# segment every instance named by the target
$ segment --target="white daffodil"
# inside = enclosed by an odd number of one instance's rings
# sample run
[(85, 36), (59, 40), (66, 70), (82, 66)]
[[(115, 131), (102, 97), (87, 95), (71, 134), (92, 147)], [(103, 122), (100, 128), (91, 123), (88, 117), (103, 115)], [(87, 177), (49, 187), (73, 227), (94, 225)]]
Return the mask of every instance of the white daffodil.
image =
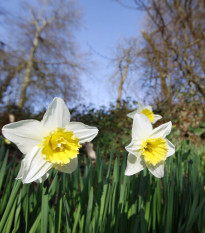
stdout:
[(49, 170), (53, 168), (66, 173), (72, 173), (77, 167), (78, 159), (77, 161), (77, 156), (82, 143), (89, 142), (97, 135), (98, 131), (97, 127), (91, 127), (79, 122), (70, 122), (70, 113), (66, 105), (62, 99), (58, 98), (54, 98), (43, 118), (41, 121), (33, 120), (24, 120), (6, 125), (2, 129), (3, 135), (9, 140), (16, 144), (21, 152), (25, 154), (25, 157), (22, 161), (20, 170), (17, 176), (17, 179), (21, 179), (23, 183), (29, 183), (34, 181), (41, 182), (47, 179)]
[(175, 147), (170, 141), (165, 138), (171, 131), (172, 123), (170, 122), (163, 124), (157, 128), (153, 129), (152, 125), (149, 120), (144, 114), (140, 114), (136, 113), (134, 116), (132, 131), (132, 140), (130, 144), (125, 148), (129, 152), (127, 162), (127, 166), (125, 171), (125, 175), (129, 176), (139, 172), (146, 167), (152, 174), (158, 178), (164, 177), (164, 163), (167, 157), (172, 156), (175, 152)]
[(147, 116), (152, 124), (153, 124), (157, 121), (163, 117), (159, 115), (153, 113), (152, 108), (150, 105), (145, 105), (145, 106), (140, 103), (139, 102), (139, 106), (138, 109), (126, 115), (129, 117), (133, 119), (135, 114), (137, 113), (141, 113)]

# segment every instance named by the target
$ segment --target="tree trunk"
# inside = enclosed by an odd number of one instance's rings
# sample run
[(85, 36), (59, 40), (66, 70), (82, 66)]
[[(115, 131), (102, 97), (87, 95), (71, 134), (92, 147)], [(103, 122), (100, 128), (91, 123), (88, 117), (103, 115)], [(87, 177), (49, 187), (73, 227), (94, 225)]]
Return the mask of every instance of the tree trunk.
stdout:
[(38, 27), (36, 30), (35, 37), (33, 41), (33, 43), (32, 47), (30, 51), (29, 58), (27, 63), (26, 72), (25, 70), (24, 80), (22, 84), (20, 95), (17, 106), (20, 108), (22, 108), (24, 105), (26, 98), (26, 93), (27, 87), (28, 87), (31, 80), (31, 74), (33, 65), (34, 57), (36, 50), (38, 47), (39, 42), (40, 30)]
[(118, 91), (117, 105), (117, 109), (119, 109), (121, 105), (122, 91), (125, 80), (127, 76), (129, 64), (129, 61), (124, 67), (124, 72), (122, 76)]

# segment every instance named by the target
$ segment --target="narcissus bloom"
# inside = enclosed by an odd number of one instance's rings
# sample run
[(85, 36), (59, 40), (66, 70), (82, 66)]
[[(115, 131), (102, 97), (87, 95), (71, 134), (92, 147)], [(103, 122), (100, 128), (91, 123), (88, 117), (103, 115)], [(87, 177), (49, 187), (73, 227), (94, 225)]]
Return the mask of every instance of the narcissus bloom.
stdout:
[(161, 116), (153, 113), (152, 108), (151, 106), (147, 105), (145, 105), (145, 106), (140, 103), (139, 102), (139, 106), (138, 109), (126, 115), (129, 117), (133, 119), (135, 114), (137, 113), (141, 113), (147, 116), (152, 124), (153, 124), (157, 121), (162, 118)]
[(17, 179), (21, 179), (23, 183), (29, 183), (34, 181), (41, 182), (45, 180), (48, 176), (48, 171), (53, 168), (66, 173), (72, 173), (77, 167), (78, 159), (77, 161), (77, 156), (82, 143), (89, 142), (97, 135), (98, 131), (97, 127), (91, 127), (79, 122), (70, 122), (70, 113), (66, 105), (62, 99), (58, 98), (54, 98), (43, 118), (41, 121), (33, 120), (24, 120), (6, 125), (2, 128), (3, 135), (9, 140), (16, 144), (20, 151), (25, 154), (25, 158), (22, 161), (20, 170), (17, 176)]
[(136, 113), (133, 120), (132, 135), (132, 140), (130, 144), (125, 148), (129, 152), (127, 162), (127, 166), (125, 171), (125, 175), (129, 176), (139, 172), (147, 167), (150, 172), (156, 177), (160, 178), (164, 176), (164, 163), (167, 157), (172, 156), (175, 152), (175, 147), (170, 141), (165, 138), (171, 131), (172, 123), (170, 122), (163, 124), (157, 128), (153, 129), (152, 125), (149, 120), (144, 114), (140, 114)]

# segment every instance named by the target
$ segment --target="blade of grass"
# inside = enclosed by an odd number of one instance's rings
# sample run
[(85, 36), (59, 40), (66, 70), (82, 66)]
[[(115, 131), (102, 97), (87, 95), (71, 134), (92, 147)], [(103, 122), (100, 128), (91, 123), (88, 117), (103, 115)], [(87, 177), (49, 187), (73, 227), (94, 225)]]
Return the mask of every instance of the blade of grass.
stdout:
[(6, 168), (7, 164), (9, 151), (7, 150), (6, 154), (1, 167), (0, 172), (0, 192), (2, 188), (3, 181), (5, 177)]
[(41, 218), (41, 212), (40, 212), (37, 217), (30, 229), (29, 232), (30, 233), (35, 233), (36, 232), (40, 222)]
[(19, 232), (20, 220), (21, 215), (20, 217), (21, 206), (22, 207), (21, 203), (22, 193), (22, 189), (21, 191), (18, 198), (17, 207), (16, 211), (15, 216), (14, 226), (13, 233), (18, 232)]
[(15, 181), (10, 197), (8, 203), (6, 207), (6, 209), (1, 220), (0, 225), (0, 232), (2, 232), (4, 226), (9, 214), (10, 214), (10, 212), (15, 200), (16, 200), (16, 197), (21, 185), (21, 180), (17, 180), (19, 181)]
[(48, 225), (48, 214), (49, 210), (48, 205), (48, 188), (47, 181), (48, 183), (47, 179), (43, 184), (42, 191), (42, 195), (41, 212), (41, 233), (47, 233)]
[(66, 222), (66, 231), (67, 233), (71, 232), (71, 230), (69, 224), (69, 213), (70, 213), (67, 200), (66, 199), (64, 195), (63, 200), (65, 210)]
[(15, 212), (17, 202), (18, 198), (18, 196), (16, 196), (15, 200), (12, 207), (8, 217), (7, 220), (7, 221), (4, 228), (3, 232), (8, 233), (12, 232), (11, 231), (11, 229), (12, 225)]
[(86, 219), (85, 228), (85, 233), (89, 233), (90, 232), (91, 220), (92, 209), (93, 203), (93, 188), (92, 186), (89, 193), (89, 197), (87, 211)]
[(79, 223), (80, 215), (81, 208), (81, 204), (80, 202), (77, 208), (77, 212), (74, 219), (75, 219), (74, 222), (72, 232), (73, 233), (77, 232), (76, 231), (77, 224)]

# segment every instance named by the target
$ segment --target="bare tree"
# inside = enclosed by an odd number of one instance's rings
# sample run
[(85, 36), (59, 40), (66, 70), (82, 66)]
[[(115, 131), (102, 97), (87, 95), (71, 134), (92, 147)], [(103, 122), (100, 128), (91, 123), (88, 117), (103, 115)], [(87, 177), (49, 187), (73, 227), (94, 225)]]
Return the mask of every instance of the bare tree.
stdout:
[(32, 5), (25, 3), (24, 8), (26, 11), (26, 15), (23, 20), (12, 20), (16, 27), (16, 35), (15, 45), (19, 45), (14, 49), (0, 49), (0, 62), (2, 71), (1, 76), (2, 87), (1, 90), (1, 99), (5, 95), (13, 80), (16, 80), (15, 84), (12, 88), (16, 90), (18, 94), (18, 97), (16, 101), (18, 107), (22, 108), (27, 100), (41, 96), (41, 98), (48, 96), (58, 95), (62, 97), (67, 101), (77, 97), (77, 93), (76, 89), (80, 87), (79, 74), (83, 68), (82, 55), (79, 54), (79, 51), (73, 35), (74, 30), (80, 25), (81, 14), (74, 1), (61, 0), (57, 1), (53, 0), (39, 0)]
[(117, 47), (116, 46), (116, 50), (113, 60), (112, 58), (112, 63), (114, 66), (114, 71), (112, 77), (114, 80), (114, 82), (117, 82), (119, 86), (118, 87), (117, 107), (119, 109), (121, 105), (122, 93), (124, 86), (126, 80), (127, 80), (129, 73), (130, 73), (137, 70), (137, 66), (136, 62), (138, 57), (137, 56), (138, 52), (137, 41), (136, 39), (131, 38), (123, 41), (123, 43), (119, 43)]
[(0, 100), (2, 100), (5, 92), (6, 92), (8, 88), (11, 84), (12, 79), (15, 77), (25, 69), (26, 63), (22, 57), (22, 54), (15, 51), (10, 50), (3, 42), (1, 42), (0, 47), (0, 67), (1, 75), (0, 84), (1, 82), (0, 91)]
[(205, 5), (204, 1), (198, 0), (149, 0), (145, 1), (139, 0), (135, 0), (137, 8), (143, 10), (147, 13), (147, 18), (148, 28), (142, 32), (144, 40), (144, 44), (140, 54), (143, 66), (146, 74), (146, 78), (145, 82), (149, 83), (153, 88), (154, 92), (159, 94), (156, 97), (158, 101), (167, 102), (169, 107), (181, 100), (190, 101), (194, 99), (201, 99), (203, 104), (205, 97), (205, 22)]

